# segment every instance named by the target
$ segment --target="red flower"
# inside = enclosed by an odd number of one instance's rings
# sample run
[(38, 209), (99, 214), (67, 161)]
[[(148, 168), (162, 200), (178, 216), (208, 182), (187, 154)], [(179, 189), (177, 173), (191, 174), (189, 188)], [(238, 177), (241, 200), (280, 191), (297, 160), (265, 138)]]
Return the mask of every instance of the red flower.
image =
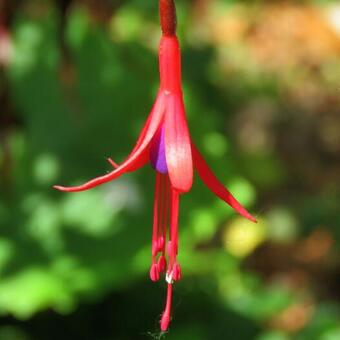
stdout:
[(230, 205), (233, 209), (246, 218), (254, 222), (256, 220), (246, 210), (218, 180), (209, 168), (205, 161), (191, 140), (188, 130), (183, 99), (181, 81), (181, 60), (179, 44), (175, 35), (163, 35), (160, 44), (159, 52), (160, 74), (160, 86), (156, 101), (136, 144), (129, 156), (120, 166), (109, 159), (115, 170), (106, 175), (94, 179), (80, 186), (72, 187), (54, 186), (59, 190), (69, 192), (76, 192), (90, 189), (94, 187), (115, 179), (127, 172), (134, 171), (149, 162), (156, 171), (156, 179), (154, 205), (154, 215), (152, 245), (152, 263), (150, 271), (151, 281), (157, 281), (161, 273), (165, 273), (166, 280), (168, 284), (166, 304), (161, 320), (161, 331), (167, 330), (170, 320), (172, 289), (173, 283), (181, 278), (181, 268), (177, 260), (178, 248), (178, 223), (180, 194), (187, 192), (191, 189), (193, 178), (193, 169), (194, 167), (202, 180), (213, 193)]

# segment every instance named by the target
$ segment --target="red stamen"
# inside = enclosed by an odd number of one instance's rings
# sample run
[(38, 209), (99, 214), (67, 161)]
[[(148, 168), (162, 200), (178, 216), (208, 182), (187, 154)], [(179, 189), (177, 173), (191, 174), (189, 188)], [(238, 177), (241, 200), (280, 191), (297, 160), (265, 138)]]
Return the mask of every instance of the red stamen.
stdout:
[(182, 275), (181, 268), (180, 264), (176, 262), (173, 267), (172, 274), (172, 278), (175, 282), (176, 281), (180, 280)]
[(173, 260), (175, 256), (173, 244), (173, 241), (170, 240), (168, 243), (167, 250), (169, 258), (171, 268), (172, 268), (173, 262)]
[(163, 224), (166, 223), (166, 212), (165, 214), (167, 202), (166, 201), (166, 176), (160, 174), (161, 178), (160, 198), (159, 207), (159, 213), (160, 217), (158, 222), (157, 231), (158, 252), (162, 252), (164, 248), (165, 240), (162, 229)]
[(159, 272), (158, 265), (155, 263), (153, 263), (150, 270), (150, 279), (154, 282), (158, 281), (159, 279)]
[[(171, 187), (169, 176), (157, 172), (154, 205), (154, 216), (152, 242), (152, 263), (150, 271), (150, 277), (152, 281), (158, 281), (161, 273), (166, 272), (165, 279), (167, 283), (167, 295), (165, 308), (160, 321), (161, 329), (163, 332), (168, 329), (171, 317), (172, 286), (174, 281), (178, 281), (181, 277), (181, 268), (177, 260), (178, 236), (179, 195), (177, 191)], [(167, 237), (168, 232), (169, 240), (166, 248), (165, 245)], [(159, 253), (161, 253), (157, 261), (156, 260)], [(167, 263), (166, 255), (168, 259)]]
[[(163, 225), (163, 234), (164, 240), (166, 240), (167, 230), (169, 223), (170, 206), (171, 198), (170, 199), (171, 193), (171, 189), (170, 191), (171, 186), (170, 181), (168, 176), (167, 175), (166, 188), (166, 208), (167, 206), (166, 213), (166, 219), (164, 224)], [(164, 246), (163, 253), (165, 253), (165, 244)]]
[(159, 228), (158, 233), (159, 236), (160, 234), (162, 235), (158, 237), (158, 252), (163, 252), (163, 251), (165, 244), (165, 240), (162, 234), (162, 230), (163, 229)]
[[(159, 274), (166, 271), (167, 263), (165, 256), (165, 248), (166, 236), (165, 231), (168, 218), (168, 204), (169, 206), (168, 191), (169, 181), (168, 177), (158, 172), (157, 171), (155, 187), (154, 210), (153, 232), (152, 239), (152, 265), (150, 271), (150, 277), (152, 281), (157, 281), (159, 278)], [(160, 252), (161, 254), (157, 262), (157, 256)]]
[(165, 309), (162, 315), (160, 323), (161, 329), (163, 332), (167, 331), (168, 327), (169, 327), (170, 321), (171, 315), (170, 317), (171, 311), (172, 293), (172, 284), (168, 284), (167, 289), (167, 296)]
[(167, 263), (164, 255), (161, 255), (159, 258), (157, 263), (159, 272), (162, 273), (166, 271), (166, 269)]
[(174, 247), (175, 253), (177, 256), (178, 252), (178, 229), (179, 209), (179, 195), (174, 189), (172, 192), (172, 202), (171, 221), (172, 235), (172, 239), (174, 242)]
[(161, 183), (162, 177), (161, 179), (161, 174), (157, 173), (155, 182), (155, 186), (154, 207), (154, 217), (153, 224), (152, 245), (152, 250), (153, 264), (156, 260), (154, 259), (158, 252), (158, 236), (157, 238), (159, 219), (159, 210), (158, 212), (159, 206), (161, 185)]
[(176, 191), (172, 189), (171, 194), (171, 209), (169, 238), (168, 247), (169, 263), (170, 261), (169, 267), (169, 271), (171, 272), (176, 261), (178, 244), (178, 224), (179, 202), (179, 195)]
[(169, 222), (169, 209), (170, 201), (169, 197), (170, 189), (170, 183), (169, 178), (168, 176), (164, 176), (165, 183), (164, 184), (164, 196), (163, 209), (162, 213), (163, 217), (162, 223), (159, 226), (159, 232), (162, 242), (161, 246), (159, 250), (164, 256), (165, 254), (165, 250), (166, 236), (167, 226)]

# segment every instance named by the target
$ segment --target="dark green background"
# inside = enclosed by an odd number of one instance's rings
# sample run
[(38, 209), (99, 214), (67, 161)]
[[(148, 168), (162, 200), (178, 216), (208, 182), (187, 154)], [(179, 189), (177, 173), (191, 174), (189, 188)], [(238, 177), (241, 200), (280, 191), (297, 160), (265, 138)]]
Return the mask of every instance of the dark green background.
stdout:
[[(340, 37), (330, 19), (337, 2), (217, 1), (178, 1), (179, 37), (182, 45), (184, 94), (189, 125), (194, 140), (217, 175), (259, 220), (257, 226), (240, 218), (226, 205), (211, 194), (196, 177), (192, 191), (181, 198), (180, 252), (184, 279), (175, 286), (172, 324), (167, 339), (335, 340), (340, 338), (339, 279), (340, 128), (339, 121)], [(94, 340), (160, 338), (158, 323), (165, 299), (165, 282), (151, 283), (149, 279), (150, 249), (154, 172), (150, 166), (99, 188), (79, 194), (65, 194), (50, 189), (53, 184), (76, 184), (111, 170), (104, 157), (112, 156), (119, 163), (131, 150), (154, 100), (158, 84), (157, 46), (159, 38), (157, 1), (34, 1), (14, 1), (7, 29), (12, 39), (14, 49), (10, 63), (0, 67), (0, 321), (0, 340), (90, 339)]]

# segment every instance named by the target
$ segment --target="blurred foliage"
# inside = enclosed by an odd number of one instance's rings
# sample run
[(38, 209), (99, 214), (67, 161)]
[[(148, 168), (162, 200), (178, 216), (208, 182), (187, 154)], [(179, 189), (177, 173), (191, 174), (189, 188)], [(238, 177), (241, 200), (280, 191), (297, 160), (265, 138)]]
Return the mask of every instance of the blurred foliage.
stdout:
[[(241, 219), (209, 192), (197, 178), (193, 190), (181, 199), (181, 232), (180, 259), (185, 277), (176, 287), (172, 328), (165, 338), (176, 339), (336, 340), (340, 338), (339, 251), (340, 231), (340, 101), (339, 97), (340, 59), (340, 8), (336, 1), (263, 1), (183, 0), (178, 2), (179, 34), (182, 46), (185, 99), (191, 134), (216, 173), (238, 198), (258, 216), (260, 222), (255, 225)], [(149, 167), (91, 191), (78, 194), (62, 194), (51, 189), (51, 185), (79, 183), (111, 169), (104, 157), (111, 156), (119, 162), (130, 150), (154, 99), (158, 83), (157, 48), (159, 37), (157, 1), (67, 1), (0, 1), (0, 314), (0, 340), (53, 339), (119, 339), (158, 338), (158, 317), (162, 308), (165, 283), (154, 285), (148, 279), (151, 234), (153, 173)]]

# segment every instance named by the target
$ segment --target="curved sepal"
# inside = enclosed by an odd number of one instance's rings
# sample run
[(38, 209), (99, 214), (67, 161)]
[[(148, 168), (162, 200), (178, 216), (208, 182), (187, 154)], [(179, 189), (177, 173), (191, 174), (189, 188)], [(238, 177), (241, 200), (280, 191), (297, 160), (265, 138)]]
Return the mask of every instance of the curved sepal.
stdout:
[(237, 212), (241, 215), (253, 222), (256, 222), (256, 219), (241, 205), (225, 187), (216, 177), (208, 166), (206, 162), (196, 147), (192, 142), (191, 144), (192, 152), (194, 163), (195, 168), (203, 181), (206, 185), (213, 193), (224, 201), (228, 204)]
[(164, 104), (163, 95), (160, 95), (157, 100), (149, 117), (132, 152), (124, 162), (114, 170), (106, 175), (98, 177), (82, 185), (73, 187), (54, 186), (55, 189), (67, 192), (77, 192), (87, 190), (117, 178), (126, 172), (135, 170), (146, 164), (149, 160), (149, 148), (151, 140), (157, 131), (163, 119), (165, 107)]

